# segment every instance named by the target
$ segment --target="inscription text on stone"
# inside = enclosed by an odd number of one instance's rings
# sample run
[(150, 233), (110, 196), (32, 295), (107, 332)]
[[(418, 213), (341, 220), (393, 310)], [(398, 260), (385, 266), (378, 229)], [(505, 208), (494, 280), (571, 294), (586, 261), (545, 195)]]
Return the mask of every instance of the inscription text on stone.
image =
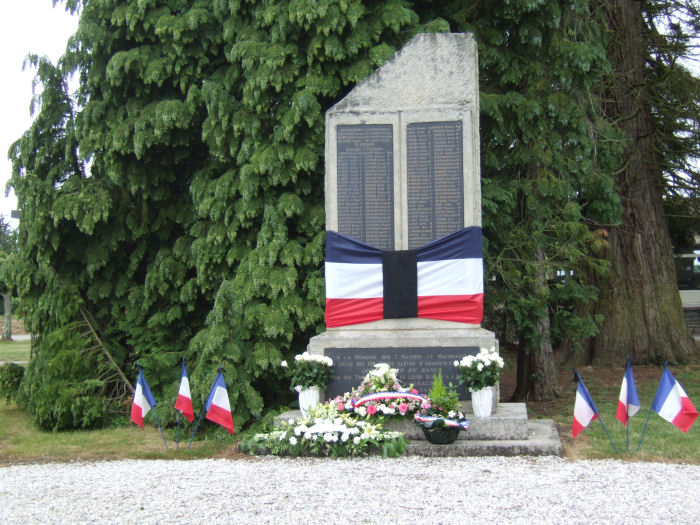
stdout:
[[(360, 384), (368, 371), (372, 370), (377, 363), (387, 363), (393, 368), (398, 369), (398, 378), (405, 388), (412, 384), (420, 394), (427, 397), (432, 385), (432, 376), (442, 370), (444, 383), (457, 386), (459, 382), (458, 370), (453, 363), (466, 355), (476, 355), (479, 349), (475, 347), (390, 347), (388, 348), (325, 348), (324, 354), (334, 360), (333, 377), (326, 390), (326, 397), (330, 398), (350, 392)], [(466, 388), (462, 386), (457, 389), (460, 394), (460, 399), (468, 399)]]
[(363, 124), (361, 125), (338, 125), (336, 129), (337, 133), (337, 185), (338, 231), (380, 249), (394, 250), (393, 126), (389, 124)]
[(406, 129), (406, 135), (408, 226), (408, 249), (416, 248), (436, 239), (460, 229), (464, 226), (464, 199), (462, 135), (462, 121), (446, 121), (444, 122), (426, 122), (409, 124)]

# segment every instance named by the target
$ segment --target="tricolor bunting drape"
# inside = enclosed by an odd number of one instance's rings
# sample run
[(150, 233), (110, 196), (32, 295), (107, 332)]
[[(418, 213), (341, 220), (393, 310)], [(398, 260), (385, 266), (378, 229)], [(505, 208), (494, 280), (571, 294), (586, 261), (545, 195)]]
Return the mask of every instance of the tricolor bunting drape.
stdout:
[(326, 260), (325, 264), (326, 304), (325, 319), (328, 328), (374, 321), (386, 318), (399, 318), (414, 317), (480, 324), (483, 318), (483, 287), (482, 232), (480, 227), (466, 227), (414, 250), (396, 251), (383, 251), (350, 237), (328, 230), (326, 236)]

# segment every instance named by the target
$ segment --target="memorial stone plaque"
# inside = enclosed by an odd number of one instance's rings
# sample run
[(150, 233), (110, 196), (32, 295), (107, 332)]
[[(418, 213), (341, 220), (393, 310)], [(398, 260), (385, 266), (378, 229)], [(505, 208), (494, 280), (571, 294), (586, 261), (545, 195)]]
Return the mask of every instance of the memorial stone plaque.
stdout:
[[(343, 394), (358, 386), (366, 374), (376, 363), (385, 362), (399, 370), (399, 377), (406, 387), (411, 383), (426, 396), (431, 388), (433, 374), (442, 369), (448, 383), (458, 384), (454, 361), (484, 348), (499, 347), (494, 334), (474, 324), (408, 316), (402, 296), (407, 288), (404, 273), (410, 252), (434, 240), (468, 226), (481, 227), (478, 64), (476, 39), (471, 34), (431, 33), (416, 36), (402, 49), (327, 111), (325, 117), (325, 207), (327, 228), (367, 243), (385, 252), (382, 258), (382, 304), (388, 296), (389, 313), (400, 310), (398, 318), (382, 319), (350, 326), (334, 326), (310, 339), (307, 350), (314, 355), (327, 355), (333, 358), (335, 377), (326, 391), (329, 396)], [(470, 397), (462, 390), (461, 399)]]
[(362, 124), (360, 125), (338, 125), (336, 129), (337, 133), (337, 170), (338, 232), (360, 240), (380, 249), (393, 250), (394, 246), (393, 128), (391, 124)]
[[(477, 355), (479, 347), (398, 347), (380, 348), (326, 348), (324, 354), (334, 360), (333, 370), (334, 375), (326, 389), (326, 397), (330, 398), (350, 392), (360, 384), (368, 371), (372, 370), (377, 363), (386, 363), (399, 370), (398, 377), (405, 388), (412, 384), (419, 393), (427, 397), (432, 385), (432, 376), (441, 370), (445, 384), (451, 383), (455, 386), (459, 384), (458, 371), (453, 362), (467, 355)], [(464, 386), (457, 387), (460, 399), (470, 399)]]
[(408, 249), (416, 248), (464, 227), (464, 197), (462, 135), (462, 121), (448, 121), (446, 122), (425, 122), (409, 124), (406, 129)]

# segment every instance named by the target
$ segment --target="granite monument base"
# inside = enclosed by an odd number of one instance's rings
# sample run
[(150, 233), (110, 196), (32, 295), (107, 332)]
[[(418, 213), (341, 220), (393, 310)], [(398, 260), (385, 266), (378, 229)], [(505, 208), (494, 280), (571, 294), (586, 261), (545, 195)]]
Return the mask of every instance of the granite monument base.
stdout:
[[(365, 375), (378, 363), (386, 363), (399, 370), (398, 377), (404, 386), (411, 384), (420, 394), (428, 396), (434, 374), (441, 370), (445, 384), (458, 385), (458, 370), (453, 363), (465, 355), (478, 353), (481, 347), (498, 349), (498, 343), (493, 332), (488, 331), (476, 325), (424, 319), (389, 319), (330, 329), (310, 339), (307, 349), (312, 354), (327, 355), (334, 360), (334, 376), (326, 390), (326, 399), (351, 391), (360, 384)], [(469, 399), (469, 394), (463, 386), (458, 388), (461, 400)], [(498, 401), (498, 385), (494, 398), (494, 410)]]

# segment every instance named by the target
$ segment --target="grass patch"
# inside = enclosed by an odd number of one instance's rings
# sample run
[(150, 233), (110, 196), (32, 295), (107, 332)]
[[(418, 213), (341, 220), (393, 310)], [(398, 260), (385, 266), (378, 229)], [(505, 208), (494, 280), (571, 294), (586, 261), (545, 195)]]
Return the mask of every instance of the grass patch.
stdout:
[[(630, 451), (626, 452), (626, 429), (615, 418), (618, 396), (624, 370), (624, 363), (618, 367), (581, 367), (579, 371), (619, 452), (614, 453), (599, 421), (594, 421), (575, 440), (570, 436), (576, 388), (570, 369), (561, 370), (559, 376), (559, 398), (545, 403), (527, 402), (529, 417), (553, 419), (557, 426), (562, 443), (564, 457), (571, 459), (619, 459), (629, 461), (647, 461), (700, 464), (700, 422), (696, 422), (686, 435), (652, 411), (641, 450), (637, 453), (637, 447), (663, 368), (652, 366), (635, 366), (633, 370), (642, 408), (630, 421)], [(238, 432), (235, 439), (194, 441), (190, 450), (186, 448), (194, 426), (187, 424), (182, 427), (180, 450), (175, 450), (176, 428), (166, 429), (169, 450), (165, 450), (161, 436), (149, 414), (144, 431), (132, 424), (105, 429), (85, 431), (49, 432), (39, 430), (33, 425), (31, 415), (15, 405), (0, 401), (0, 464), (131, 459), (169, 459), (236, 458), (255, 460), (250, 456), (237, 452)], [(700, 408), (700, 364), (672, 367), (671, 372), (683, 386), (696, 408)], [(505, 400), (510, 392), (503, 392)]]
[[(634, 461), (651, 461), (700, 464), (700, 422), (696, 422), (686, 434), (653, 412), (651, 412), (641, 448), (637, 453), (638, 446), (651, 404), (654, 398), (663, 368), (654, 366), (634, 366), (633, 370), (641, 406), (640, 411), (629, 421), (629, 453), (627, 449), (627, 430), (615, 417), (620, 387), (624, 370), (624, 364), (618, 368), (584, 367), (578, 370), (593, 399), (619, 453), (615, 454), (600, 422), (594, 420), (575, 440), (571, 436), (571, 426), (577, 385), (571, 379), (572, 375), (569, 370), (559, 376), (560, 398), (548, 403), (528, 403), (529, 417), (554, 419), (564, 448), (564, 456), (573, 459), (594, 459), (613, 458)], [(697, 409), (700, 405), (700, 365), (689, 365), (670, 368), (673, 374), (683, 387)]]
[(236, 444), (231, 442), (205, 440), (192, 442), (191, 450), (186, 449), (193, 427), (186, 426), (182, 431), (179, 451), (175, 449), (176, 429), (169, 429), (166, 434), (169, 450), (165, 450), (160, 431), (152, 425), (145, 424), (143, 430), (132, 424), (125, 426), (95, 430), (89, 430), (58, 432), (46, 432), (38, 429), (33, 425), (31, 415), (15, 405), (0, 402), (0, 464), (111, 460), (126, 459), (193, 459), (217, 457), (237, 457), (242, 455), (236, 451)]
[(0, 341), (0, 362), (17, 361), (28, 361), (29, 359), (31, 342), (28, 340), (23, 341)]

